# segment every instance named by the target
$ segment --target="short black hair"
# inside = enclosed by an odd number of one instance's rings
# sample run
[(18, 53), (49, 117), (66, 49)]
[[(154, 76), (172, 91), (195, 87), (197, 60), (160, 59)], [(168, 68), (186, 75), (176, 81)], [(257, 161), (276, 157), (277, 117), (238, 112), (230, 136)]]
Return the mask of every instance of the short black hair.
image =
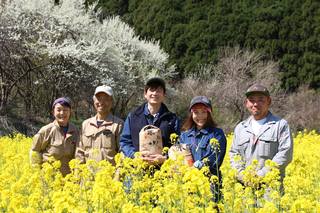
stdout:
[(151, 88), (156, 88), (161, 87), (163, 90), (165, 94), (166, 92), (166, 88), (165, 81), (162, 79), (158, 77), (155, 77), (151, 78), (146, 82), (144, 90), (146, 93), (148, 89)]

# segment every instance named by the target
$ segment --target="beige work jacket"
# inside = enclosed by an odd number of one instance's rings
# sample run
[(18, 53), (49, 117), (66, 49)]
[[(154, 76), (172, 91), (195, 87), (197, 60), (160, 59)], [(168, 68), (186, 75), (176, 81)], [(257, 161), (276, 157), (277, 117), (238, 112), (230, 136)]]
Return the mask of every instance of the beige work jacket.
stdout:
[(32, 164), (38, 163), (42, 163), (48, 160), (49, 157), (53, 157), (61, 162), (61, 166), (60, 170), (63, 175), (70, 174), (69, 161), (73, 159), (75, 154), (76, 146), (79, 142), (79, 132), (77, 128), (73, 124), (69, 123), (69, 127), (67, 132), (68, 133), (64, 134), (63, 130), (56, 121), (55, 121), (41, 128), (38, 133), (34, 136), (32, 145), (31, 150), (31, 154), (30, 159)]
[(97, 125), (97, 121), (96, 117), (89, 118), (82, 123), (80, 142), (77, 148), (76, 155), (76, 159), (78, 159), (83, 163), (90, 159), (97, 160), (95, 161), (107, 160), (113, 165), (115, 165), (115, 161), (114, 158), (117, 153), (119, 153), (119, 142), (120, 136), (123, 126), (123, 120), (111, 114), (110, 113), (100, 126)]

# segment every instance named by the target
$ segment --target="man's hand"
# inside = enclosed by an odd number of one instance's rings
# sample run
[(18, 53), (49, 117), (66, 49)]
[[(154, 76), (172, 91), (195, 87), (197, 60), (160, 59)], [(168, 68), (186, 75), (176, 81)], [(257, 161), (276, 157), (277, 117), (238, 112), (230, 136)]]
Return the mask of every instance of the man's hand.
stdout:
[(153, 165), (159, 165), (163, 164), (166, 159), (166, 157), (161, 154), (149, 154), (149, 152), (145, 151), (147, 152), (141, 152), (141, 159), (147, 162), (148, 164)]

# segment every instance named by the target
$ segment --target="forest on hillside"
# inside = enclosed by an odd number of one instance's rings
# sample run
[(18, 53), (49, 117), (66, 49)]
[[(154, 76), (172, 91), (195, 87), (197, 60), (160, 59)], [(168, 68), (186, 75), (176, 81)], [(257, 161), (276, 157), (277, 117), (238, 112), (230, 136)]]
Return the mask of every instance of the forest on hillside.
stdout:
[(262, 82), (269, 87), (273, 98), (272, 111), (288, 120), (294, 130), (313, 129), (320, 131), (320, 114), (316, 106), (320, 105), (319, 85), (320, 81), (319, 63), (320, 39), (320, 3), (316, 1), (295, 1), (291, 0), (277, 1), (230, 1), (172, 0), (168, 1), (150, 0), (112, 0), (95, 2), (82, 0), (59, 1), (13, 0), (0, 2), (0, 135), (19, 131), (29, 135), (34, 134), (41, 125), (50, 121), (51, 104), (54, 99), (61, 96), (71, 97), (74, 105), (74, 122), (79, 125), (81, 121), (93, 114), (92, 95), (95, 87), (104, 83), (113, 87), (115, 94), (113, 112), (124, 119), (128, 112), (143, 101), (143, 84), (150, 76), (161, 76), (168, 84), (167, 103), (170, 109), (178, 114), (182, 119), (186, 116), (189, 102), (194, 95), (207, 95), (213, 102), (215, 119), (226, 132), (231, 132), (237, 122), (245, 118), (247, 114), (243, 106), (243, 91), (254, 82)]
[(266, 59), (279, 60), (282, 85), (286, 90), (294, 90), (304, 83), (315, 89), (320, 88), (320, 2), (312, 0), (297, 1), (293, 0), (274, 0), (270, 1), (262, 0), (243, 0), (239, 1), (233, 0), (172, 0), (168, 1), (146, 0), (100, 0), (98, 5), (102, 8), (104, 16), (119, 15), (137, 31), (142, 38), (159, 40), (161, 46), (170, 56), (170, 62), (177, 65), (178, 70), (182, 76), (191, 72), (197, 72), (199, 64), (217, 63), (218, 48), (226, 46), (238, 46), (261, 52), (265, 55)]
[(175, 64), (181, 76), (191, 73), (197, 72), (200, 64), (217, 63), (219, 54), (218, 49), (227, 46), (231, 47), (235, 46), (258, 51), (267, 59), (279, 61), (280, 67), (282, 88), (293, 91), (303, 84), (315, 89), (320, 89), (320, 2), (313, 0), (296, 1), (292, 0), (240, 0), (170, 0), (166, 1), (158, 0), (100, 0), (98, 6), (102, 8), (104, 17), (112, 15), (120, 15), (124, 21), (131, 25), (140, 36), (146, 39), (160, 40), (160, 45), (169, 55), (170, 63)]

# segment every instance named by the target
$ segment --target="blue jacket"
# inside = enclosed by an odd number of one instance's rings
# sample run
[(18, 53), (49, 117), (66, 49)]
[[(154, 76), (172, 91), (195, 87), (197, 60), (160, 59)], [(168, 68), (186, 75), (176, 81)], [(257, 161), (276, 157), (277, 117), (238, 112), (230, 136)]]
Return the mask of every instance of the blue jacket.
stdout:
[[(226, 151), (226, 138), (222, 129), (209, 127), (198, 130), (194, 127), (187, 131), (183, 132), (180, 137), (180, 143), (190, 144), (190, 146), (194, 162), (199, 161), (203, 162), (206, 157), (208, 160), (208, 164), (211, 174), (218, 175), (219, 169), (223, 161)], [(210, 145), (210, 139), (215, 138), (219, 141), (219, 148), (215, 148)], [(221, 174), (219, 177), (221, 178)]]
[(149, 124), (159, 127), (161, 130), (162, 135), (163, 147), (171, 147), (170, 140), (170, 134), (173, 133), (180, 134), (180, 124), (179, 120), (175, 114), (169, 111), (165, 104), (162, 104), (158, 114), (155, 118), (150, 114), (147, 107), (147, 103), (144, 103), (136, 109), (134, 111), (130, 112), (125, 121), (123, 130), (120, 139), (120, 149), (126, 157), (134, 158), (135, 152), (139, 151), (139, 133), (141, 129), (145, 126)]

